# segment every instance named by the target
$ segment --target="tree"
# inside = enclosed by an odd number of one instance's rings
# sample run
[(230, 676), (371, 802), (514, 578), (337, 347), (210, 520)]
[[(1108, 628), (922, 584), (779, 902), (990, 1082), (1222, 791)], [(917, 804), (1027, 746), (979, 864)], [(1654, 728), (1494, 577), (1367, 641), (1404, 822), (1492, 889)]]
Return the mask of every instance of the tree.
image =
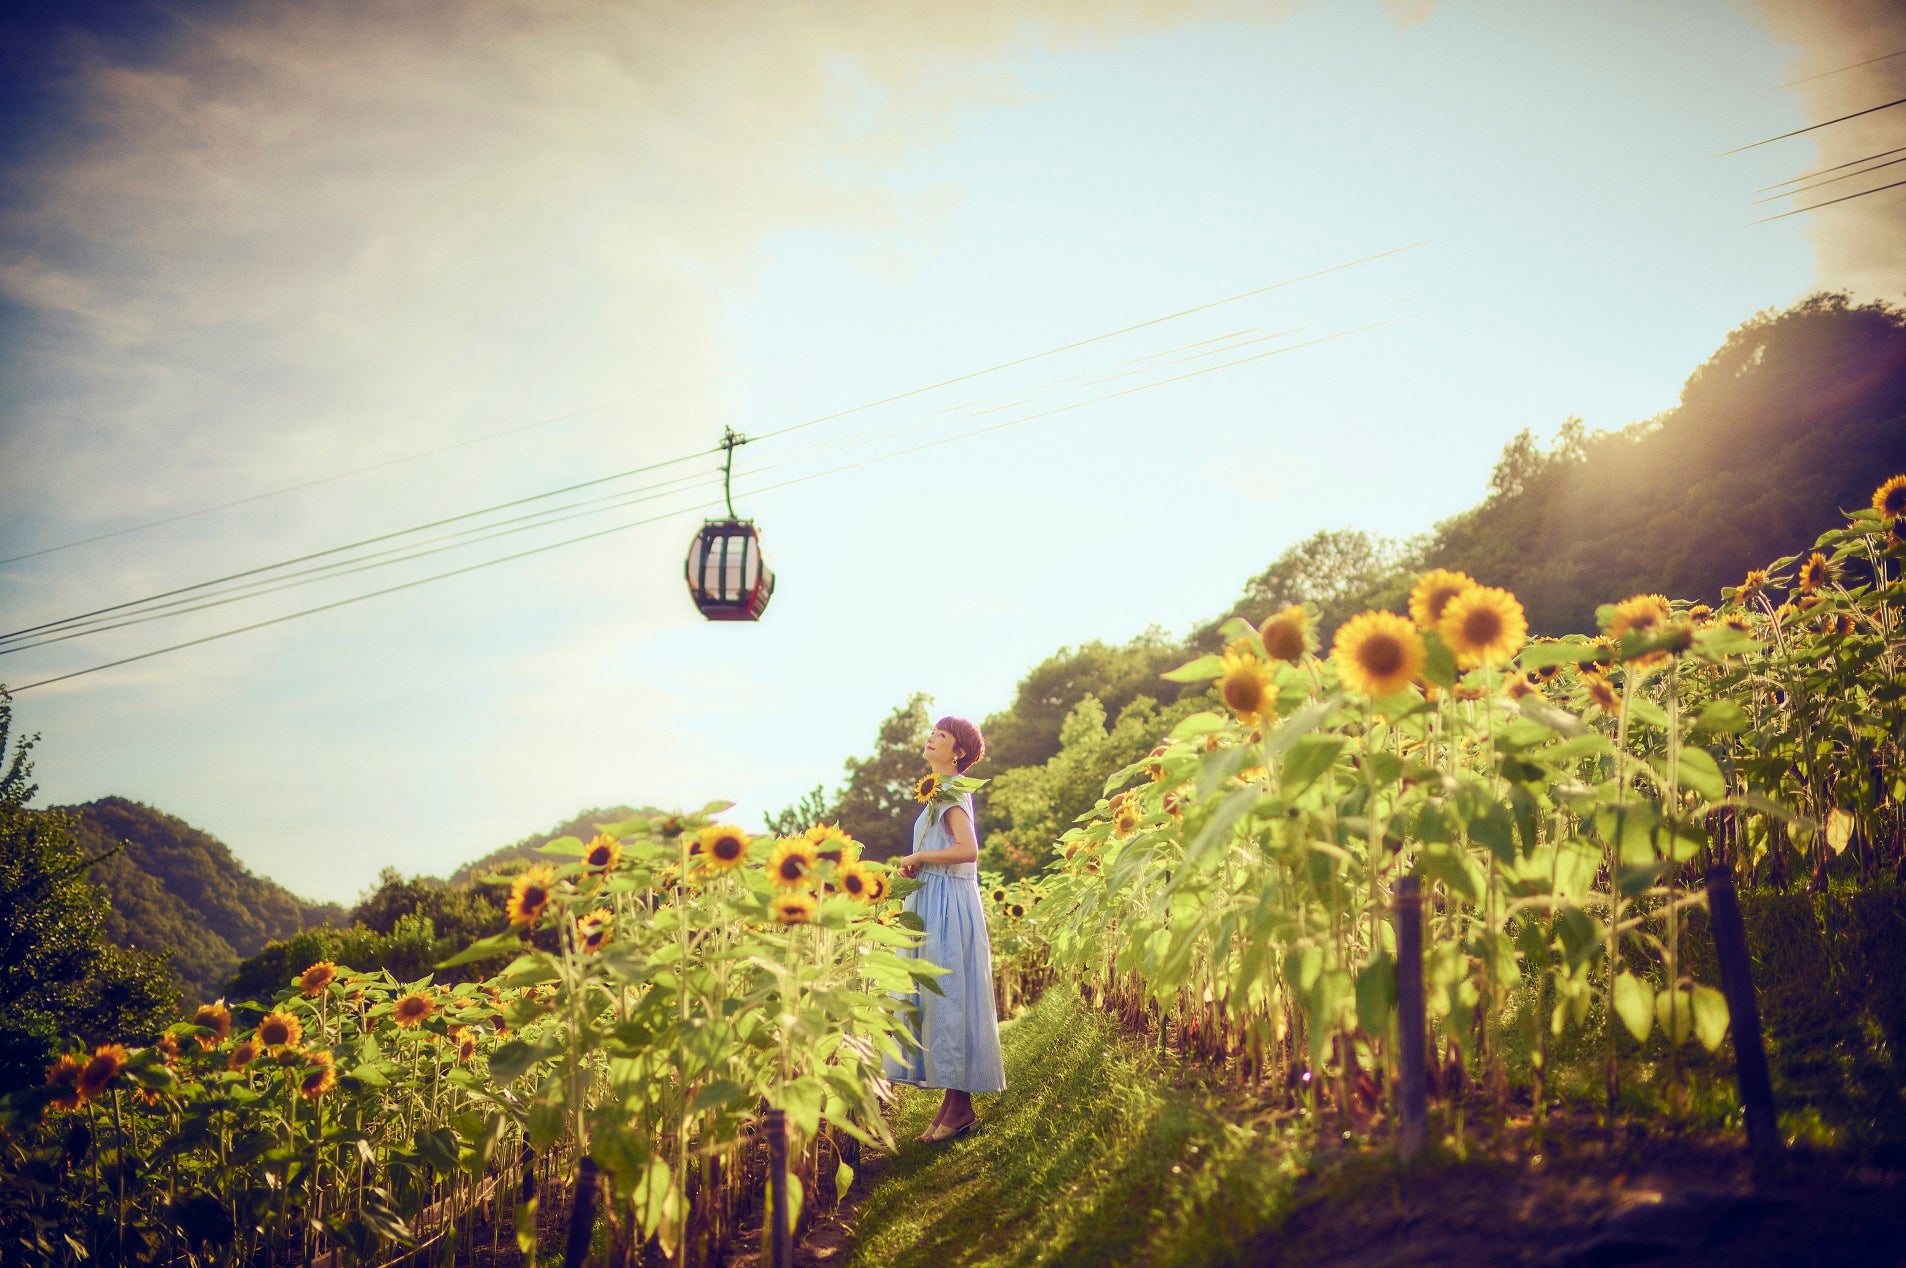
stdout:
[(0, 688), (0, 959), (0, 1093), (39, 1081), (57, 1048), (71, 1035), (88, 1042), (146, 1042), (166, 1023), (178, 1001), (163, 957), (119, 948), (105, 938), (108, 901), (103, 891), (86, 879), (89, 867), (99, 860), (84, 854), (65, 815), (28, 807), (38, 788), (31, 784), (33, 736), (17, 741), (8, 757), (12, 721), (10, 696)]
[(930, 726), (929, 709), (932, 697), (916, 692), (881, 721), (873, 753), (867, 758), (846, 760), (847, 778), (833, 806), (833, 818), (862, 844), (865, 858), (888, 859), (909, 853), (912, 848), (912, 826), (920, 807), (913, 797), (914, 786), (926, 770), (921, 750)]
[(1038, 871), (1051, 856), (1054, 841), (1082, 814), (1092, 809), (1101, 797), (1106, 776), (1145, 756), (1178, 721), (1211, 704), (1205, 696), (1187, 694), (1163, 707), (1149, 695), (1138, 696), (1120, 711), (1115, 722), (1108, 727), (1106, 708), (1090, 693), (1065, 717), (1059, 750), (1042, 765), (1010, 769), (999, 774), (989, 789), (987, 824), (982, 841), (981, 865), (1017, 878)]
[(1256, 625), (1287, 607), (1307, 603), (1318, 611), (1318, 634), (1327, 641), (1338, 626), (1360, 612), (1374, 608), (1397, 609), (1406, 601), (1410, 574), (1417, 566), (1423, 543), (1414, 539), (1395, 539), (1354, 529), (1322, 530), (1286, 550), (1269, 567), (1249, 581), (1233, 610), (1199, 628), (1189, 643), (1200, 651), (1216, 648), (1219, 628), (1226, 617), (1239, 614)]
[(986, 718), (982, 727), (986, 740), (987, 760), (973, 773), (985, 777), (1010, 768), (1041, 765), (1059, 751), (1064, 720), (1087, 695), (1095, 696), (1109, 713), (1115, 715), (1142, 693), (1169, 700), (1177, 697), (1178, 685), (1161, 680), (1161, 674), (1188, 659), (1186, 645), (1153, 626), (1126, 644), (1114, 646), (1098, 641), (1061, 649), (1027, 673), (1017, 686), (1013, 702), (1007, 709)]

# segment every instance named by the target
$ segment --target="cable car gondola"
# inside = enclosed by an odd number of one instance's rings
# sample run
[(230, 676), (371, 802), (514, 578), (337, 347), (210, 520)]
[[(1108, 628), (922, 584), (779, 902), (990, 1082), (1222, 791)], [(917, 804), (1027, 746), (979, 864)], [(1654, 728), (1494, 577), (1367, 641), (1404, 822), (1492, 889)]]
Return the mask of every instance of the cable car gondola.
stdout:
[(736, 517), (730, 489), (733, 449), (747, 440), (728, 427), (721, 443), (726, 452), (724, 464), (724, 495), (728, 512), (727, 519), (707, 520), (689, 548), (685, 564), (685, 575), (689, 592), (699, 611), (710, 621), (757, 621), (773, 594), (775, 580), (762, 555), (759, 535), (752, 521)]

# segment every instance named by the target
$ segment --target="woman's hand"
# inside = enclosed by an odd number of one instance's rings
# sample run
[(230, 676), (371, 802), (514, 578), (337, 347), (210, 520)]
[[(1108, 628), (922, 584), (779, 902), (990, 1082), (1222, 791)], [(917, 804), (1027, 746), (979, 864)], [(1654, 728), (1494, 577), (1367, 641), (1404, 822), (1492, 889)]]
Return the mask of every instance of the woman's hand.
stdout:
[(903, 877), (910, 879), (914, 878), (923, 864), (917, 860), (915, 856), (911, 854), (897, 861), (897, 869)]

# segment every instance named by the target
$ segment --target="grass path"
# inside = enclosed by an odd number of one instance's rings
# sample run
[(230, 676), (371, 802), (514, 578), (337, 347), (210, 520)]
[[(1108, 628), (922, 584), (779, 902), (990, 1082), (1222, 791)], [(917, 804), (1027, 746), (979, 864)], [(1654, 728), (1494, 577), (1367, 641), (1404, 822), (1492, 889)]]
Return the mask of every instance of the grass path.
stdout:
[(975, 1100), (981, 1120), (971, 1133), (947, 1145), (911, 1144), (932, 1117), (941, 1094), (904, 1089), (893, 1124), (902, 1149), (884, 1167), (857, 1214), (856, 1263), (868, 1265), (1197, 1264), (1224, 1262), (1285, 1209), (1302, 1161), (1302, 1147), (1274, 1129), (1233, 1126), (1219, 1116), (1208, 1093), (1174, 1084), (1182, 1073), (1118, 1031), (1103, 1014), (1084, 1005), (1070, 987), (1054, 986), (1035, 1006), (1001, 1028), (1009, 1090)]
[(1416, 1169), (1400, 1169), (1381, 1140), (1316, 1143), (1293, 1113), (1274, 1114), (1262, 1100), (1202, 1084), (1195, 1073), (1128, 1035), (1060, 984), (1002, 1030), (1009, 1090), (978, 1101), (980, 1124), (967, 1136), (937, 1147), (910, 1143), (935, 1112), (940, 1093), (904, 1090), (893, 1118), (899, 1153), (873, 1163), (873, 1185), (850, 1215), (854, 1231), (808, 1262), (833, 1262), (843, 1240), (856, 1264), (874, 1268), (952, 1265), (1355, 1265), (1359, 1268), (1482, 1268), (1639, 1262), (1792, 1268), (1813, 1264), (1906, 1267), (1906, 1174), (1830, 1157), (1797, 1155), (1787, 1180), (1754, 1196), (1739, 1133), (1632, 1123), (1610, 1136), (1588, 1112), (1558, 1112), (1541, 1142), (1523, 1121), (1498, 1152), (1482, 1145), (1473, 1129), (1467, 1162), (1438, 1145)]

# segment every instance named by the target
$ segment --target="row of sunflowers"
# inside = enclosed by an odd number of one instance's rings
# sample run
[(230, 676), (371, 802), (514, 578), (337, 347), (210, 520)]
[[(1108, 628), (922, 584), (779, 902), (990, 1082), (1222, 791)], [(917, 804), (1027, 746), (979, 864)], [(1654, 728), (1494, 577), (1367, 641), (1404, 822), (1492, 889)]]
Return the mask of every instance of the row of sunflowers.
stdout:
[(1109, 775), (1100, 804), (1060, 838), (1033, 922), (1055, 965), (1135, 1024), (1154, 1025), (1241, 1077), (1276, 1081), (1310, 1104), (1371, 1105), (1393, 1068), (1396, 989), (1394, 882), (1413, 874), (1425, 895), (1425, 965), (1438, 1065), (1456, 1079), (1482, 1080), (1502, 1107), (1511, 1049), (1541, 1115), (1552, 1042), (1566, 1034), (1598, 1070), (1611, 1111), (1621, 1097), (1622, 1055), (1649, 1038), (1666, 1056), (1649, 1070), (1670, 1105), (1684, 1105), (1687, 1044), (1716, 1049), (1730, 1023), (1721, 993), (1689, 972), (1688, 922), (1705, 903), (1704, 871), (1729, 867), (1741, 885), (1862, 884), (1906, 874), (1904, 769), (1906, 476), (1898, 476), (1810, 550), (1753, 572), (1716, 607), (1643, 593), (1599, 608), (1599, 635), (1532, 640), (1517, 598), (1455, 571), (1417, 577), (1405, 614), (1373, 610), (1344, 623), (1323, 655), (1307, 608), (1294, 606), (1254, 626), (1235, 618), (1224, 627), (1225, 647), (1166, 676), (1209, 685), (1214, 708), (1183, 719), (1144, 760)]
[(432, 1262), (474, 1262), (499, 1244), (535, 1258), (541, 1195), (562, 1193), (592, 1226), (599, 1210), (617, 1263), (634, 1262), (652, 1245), (678, 1263), (713, 1263), (724, 1252), (761, 1177), (761, 1111), (784, 1111), (795, 1160), (789, 1216), (822, 1174), (844, 1192), (859, 1141), (887, 1141), (880, 1062), (906, 1042), (902, 1002), (936, 972), (909, 954), (918, 936), (896, 901), (911, 883), (860, 857), (855, 840), (825, 824), (797, 837), (757, 839), (711, 819), (721, 804), (696, 815), (604, 825), (594, 840), (558, 839), (511, 884), (507, 930), (472, 945), (442, 968), (513, 953), (505, 970), (480, 983), (401, 982), (323, 962), (310, 965), (265, 1009), (206, 1004), (145, 1048), (109, 1044), (59, 1057), (41, 1087), (9, 1098), (0, 1135), (0, 1218), (8, 1262), (202, 1264), (378, 1263), (424, 1246)]

